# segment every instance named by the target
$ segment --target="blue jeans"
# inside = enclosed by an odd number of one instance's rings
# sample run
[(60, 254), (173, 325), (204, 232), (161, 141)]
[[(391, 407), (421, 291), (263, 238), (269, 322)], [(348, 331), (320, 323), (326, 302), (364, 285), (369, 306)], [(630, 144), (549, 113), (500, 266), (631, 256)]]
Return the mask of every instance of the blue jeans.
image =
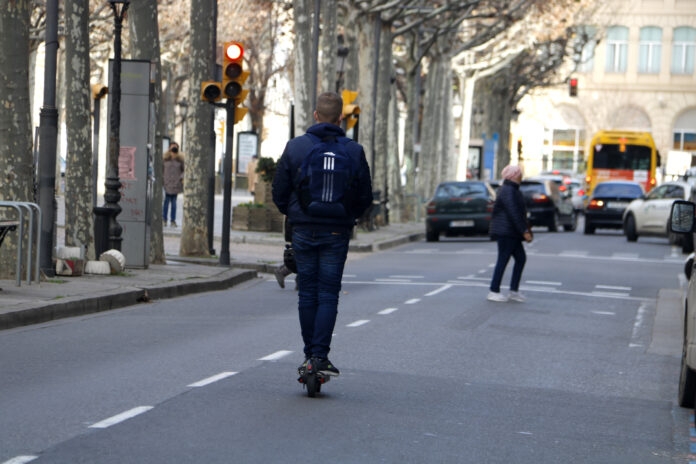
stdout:
[(350, 236), (349, 231), (334, 232), (323, 230), (316, 230), (298, 227), (293, 229), (292, 241), (297, 268), (297, 281), (299, 292), (298, 310), (305, 355), (323, 358), (327, 357), (337, 316), (337, 309), (343, 271), (347, 255)]
[(170, 222), (176, 222), (177, 198), (178, 194), (171, 194), (165, 193), (165, 198), (163, 208), (163, 220), (165, 224), (167, 221), (167, 214), (169, 206), (171, 205)]
[(500, 292), (500, 287), (505, 269), (511, 257), (514, 257), (514, 263), (510, 286), (510, 291), (518, 291), (522, 273), (524, 267), (526, 262), (526, 253), (524, 249), (523, 243), (519, 238), (507, 237), (497, 237), (498, 252), (498, 256), (492, 279), (490, 286), (490, 290), (494, 292)]

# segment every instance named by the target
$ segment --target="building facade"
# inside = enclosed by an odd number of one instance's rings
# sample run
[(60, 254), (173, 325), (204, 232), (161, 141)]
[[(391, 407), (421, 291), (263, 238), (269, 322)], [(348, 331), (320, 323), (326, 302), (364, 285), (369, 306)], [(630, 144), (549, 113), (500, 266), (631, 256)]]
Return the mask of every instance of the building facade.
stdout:
[(539, 90), (525, 97), (517, 108), (522, 112), (512, 127), (511, 154), (514, 160), (516, 147), (524, 147), (520, 161), (528, 175), (549, 170), (571, 171), (579, 177), (583, 177), (589, 141), (595, 132), (606, 129), (620, 129), (651, 132), (662, 158), (661, 181), (682, 173), (685, 166), (667, 162), (678, 158), (696, 166), (696, 0), (606, 0), (585, 29), (593, 39), (585, 44), (576, 69), (572, 74), (572, 79), (577, 79), (577, 95), (572, 97), (569, 84)]

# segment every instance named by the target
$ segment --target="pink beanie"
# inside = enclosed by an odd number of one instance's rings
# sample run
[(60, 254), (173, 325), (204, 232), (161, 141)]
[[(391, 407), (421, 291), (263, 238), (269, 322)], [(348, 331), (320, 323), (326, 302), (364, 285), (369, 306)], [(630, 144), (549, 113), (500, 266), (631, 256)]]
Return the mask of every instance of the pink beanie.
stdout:
[(508, 165), (502, 170), (501, 174), (503, 178), (504, 179), (511, 180), (522, 174), (522, 172), (521, 168), (517, 165)]

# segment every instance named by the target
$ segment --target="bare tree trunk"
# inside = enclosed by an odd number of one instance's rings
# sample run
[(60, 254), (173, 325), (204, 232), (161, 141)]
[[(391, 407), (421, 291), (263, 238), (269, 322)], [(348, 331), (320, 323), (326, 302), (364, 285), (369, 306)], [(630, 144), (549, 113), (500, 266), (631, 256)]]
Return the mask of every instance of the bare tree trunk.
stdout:
[(375, 92), (374, 78), (376, 70), (375, 59), (377, 51), (375, 40), (375, 27), (379, 20), (378, 14), (359, 16), (357, 42), (359, 74), (359, 105), (361, 110), (359, 122), (359, 142), (363, 145), (372, 176), (374, 189), (381, 189), (375, 173), (375, 151), (372, 144), (373, 138), (373, 125), (374, 118), (373, 113)]
[(163, 163), (162, 156), (162, 136), (166, 131), (166, 120), (162, 116), (161, 108), (162, 98), (162, 68), (161, 64), (157, 4), (156, 0), (131, 2), (131, 12), (129, 16), (130, 38), (130, 49), (132, 58), (138, 60), (146, 60), (154, 63), (154, 92), (154, 117), (157, 125), (155, 131), (153, 147), (150, 151), (151, 160), (150, 161), (153, 172), (153, 185), (152, 204), (150, 208), (151, 220), (150, 249), (150, 262), (154, 264), (162, 264), (166, 263), (163, 238), (162, 203), (163, 205), (162, 182)]
[(92, 179), (92, 140), (90, 114), (91, 89), (90, 83), (89, 28), (89, 0), (75, 0), (65, 3), (66, 38), (65, 67), (67, 92), (65, 92), (67, 144), (65, 187), (65, 204), (70, 206), (65, 208), (65, 246), (86, 246), (88, 260), (95, 258), (92, 205), (93, 207), (92, 186), (96, 179)]
[(317, 93), (329, 91), (336, 91), (340, 92), (340, 89), (336, 89), (337, 67), (337, 60), (338, 42), (337, 37), (338, 33), (337, 28), (337, 0), (323, 0), (321, 14), (322, 33), (321, 38), (322, 50), (321, 83)]
[[(31, 114), (28, 83), (29, 37), (31, 0), (0, 1), (0, 79), (0, 152), (0, 201), (33, 201), (32, 195), (34, 174), (34, 166), (31, 149), (32, 145)], [(6, 238), (0, 250), (0, 278), (9, 278), (15, 274), (15, 264), (18, 235), (14, 232)]]
[(404, 206), (403, 189), (401, 179), (401, 167), (399, 159), (399, 116), (396, 91), (396, 87), (391, 85), (391, 100), (389, 106), (389, 114), (388, 143), (388, 173), (390, 222), (401, 222), (403, 218), (403, 210)]
[(211, 0), (192, 0), (190, 14), (191, 46), (190, 51), (191, 69), (189, 81), (189, 117), (186, 134), (188, 150), (185, 157), (183, 222), (180, 249), (180, 256), (209, 256), (206, 215), (207, 201), (208, 157), (213, 155), (210, 145), (210, 134), (213, 129), (209, 104), (200, 100), (200, 83), (212, 78), (212, 64), (210, 60), (210, 51), (213, 46), (214, 27), (213, 18), (210, 14)]
[(393, 74), (392, 61), (392, 47), (391, 24), (380, 20), (375, 26), (380, 28), (379, 35), (380, 39), (377, 50), (378, 55), (377, 66), (372, 72), (377, 72), (376, 86), (376, 99), (374, 129), (372, 143), (374, 150), (374, 164), (372, 173), (373, 181), (373, 189), (381, 191), (381, 200), (389, 199), (391, 193), (388, 182), (388, 161), (391, 148), (388, 143), (389, 123), (389, 113), (391, 93), (391, 79)]
[(294, 93), (295, 113), (295, 135), (302, 135), (312, 124), (313, 104), (314, 96), (311, 92), (317, 92), (312, 87), (312, 78), (310, 74), (312, 58), (312, 22), (313, 0), (293, 0), (295, 25), (295, 72)]

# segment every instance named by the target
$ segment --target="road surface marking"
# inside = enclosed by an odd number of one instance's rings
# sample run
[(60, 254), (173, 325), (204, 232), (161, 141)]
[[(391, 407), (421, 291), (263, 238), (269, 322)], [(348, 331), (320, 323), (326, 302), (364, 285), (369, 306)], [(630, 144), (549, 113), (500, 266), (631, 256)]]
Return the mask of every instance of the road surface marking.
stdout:
[(450, 284), (446, 284), (439, 288), (430, 292), (425, 294), (425, 296), (432, 296), (447, 290), (448, 289), (452, 287), (452, 285)]
[(594, 310), (596, 311), (591, 311), (592, 313), (600, 315), (606, 315), (615, 316), (616, 314), (615, 312), (605, 311), (598, 311)]
[(411, 299), (406, 301), (404, 304), (409, 304), (409, 305), (418, 303), (421, 300), (418, 298), (414, 298), (416, 299)]
[(153, 406), (139, 406), (101, 421), (94, 424), (88, 428), (97, 428), (104, 429), (129, 419), (153, 409)]
[(398, 310), (398, 308), (386, 308), (386, 309), (379, 311), (378, 314), (383, 315), (387, 315), (392, 313)]
[(638, 309), (635, 320), (632, 333), (631, 340), (629, 346), (635, 347), (642, 346), (638, 343), (639, 336), (639, 332), (643, 324), (644, 318), (647, 311), (647, 303), (642, 303)]
[(281, 350), (266, 356), (258, 359), (258, 360), (263, 361), (275, 361), (287, 356), (292, 353), (294, 352), (292, 351), (285, 350)]
[(18, 456), (9, 460), (8, 460), (1, 464), (24, 464), (32, 461), (38, 458), (38, 456), (32, 456), (26, 455), (28, 456)]
[(358, 320), (347, 325), (347, 327), (357, 327), (366, 324), (370, 322), (369, 320)]
[(222, 372), (222, 373), (212, 376), (194, 383), (188, 385), (188, 387), (202, 387), (213, 383), (228, 377), (235, 375), (238, 372)]
[(406, 279), (386, 278), (376, 278), (375, 281), (380, 282), (408, 282), (412, 281), (410, 279)]
[(632, 289), (632, 287), (615, 286), (601, 285), (597, 284), (599, 285), (595, 285), (595, 288), (607, 290), (614, 290), (619, 291), (630, 292)]
[(529, 280), (525, 281), (526, 284), (537, 285), (559, 286), (563, 285), (562, 284), (561, 282), (549, 281), (536, 281)]
[(425, 278), (425, 276), (419, 275), (392, 275), (388, 277), (390, 278), (399, 279), (421, 279)]

